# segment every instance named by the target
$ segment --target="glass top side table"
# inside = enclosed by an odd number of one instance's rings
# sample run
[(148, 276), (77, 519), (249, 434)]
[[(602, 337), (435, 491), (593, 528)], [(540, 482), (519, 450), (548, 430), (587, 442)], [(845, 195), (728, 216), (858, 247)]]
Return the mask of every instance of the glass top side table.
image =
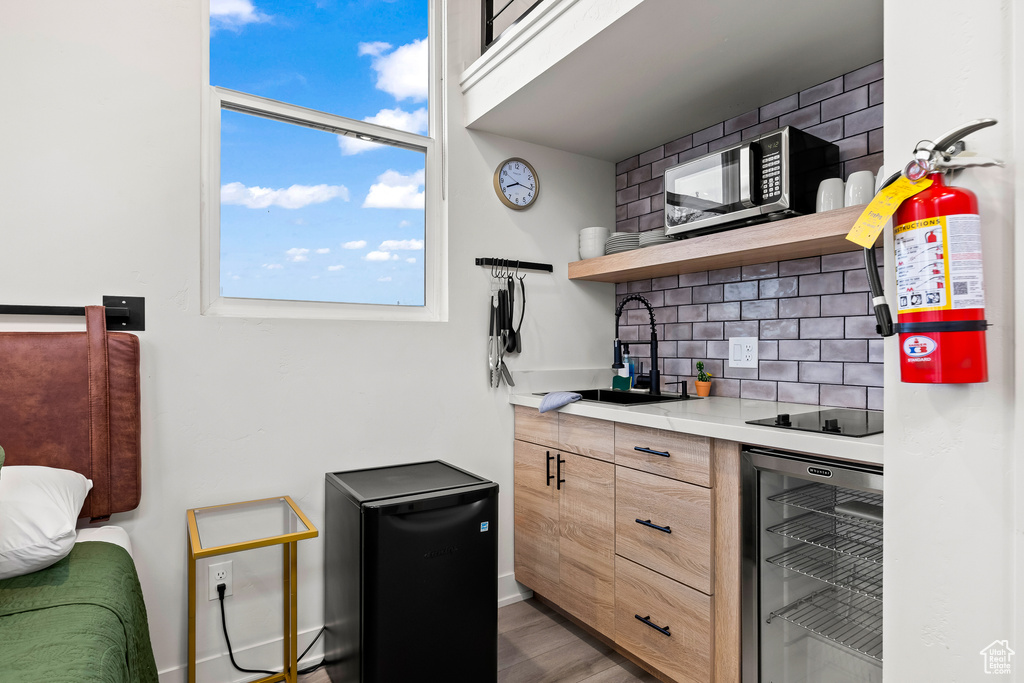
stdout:
[(196, 682), (196, 561), (200, 559), (280, 544), (283, 550), (284, 636), (284, 672), (258, 679), (252, 683), (297, 682), (297, 586), (296, 573), (297, 559), (296, 544), (300, 540), (316, 537), (319, 532), (289, 496), (271, 498), (187, 510), (188, 542), (188, 591), (189, 605), (188, 628), (189, 683)]

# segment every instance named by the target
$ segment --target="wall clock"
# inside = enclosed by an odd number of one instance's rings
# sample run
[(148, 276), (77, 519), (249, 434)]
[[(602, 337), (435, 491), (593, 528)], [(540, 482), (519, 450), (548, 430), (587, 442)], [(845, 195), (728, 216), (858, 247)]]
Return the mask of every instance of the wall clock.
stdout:
[(535, 170), (529, 163), (520, 158), (513, 157), (501, 162), (494, 173), (494, 188), (499, 198), (505, 206), (515, 210), (522, 210), (528, 208), (534, 204), (539, 192), (539, 179)]

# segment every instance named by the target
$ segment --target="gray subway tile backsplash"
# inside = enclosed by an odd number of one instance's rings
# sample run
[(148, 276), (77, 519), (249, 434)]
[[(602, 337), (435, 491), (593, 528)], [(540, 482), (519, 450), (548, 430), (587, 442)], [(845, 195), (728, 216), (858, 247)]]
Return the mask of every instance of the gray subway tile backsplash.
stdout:
[[(711, 395), (882, 410), (883, 343), (875, 330), (861, 250), (849, 252), (674, 275), (616, 285), (617, 302), (628, 293), (642, 292), (657, 310), (663, 382), (687, 381), (692, 392), (696, 361), (703, 360), (714, 380)], [(883, 63), (879, 61), (629, 157), (616, 164), (617, 231), (646, 231), (664, 226), (664, 170), (736, 141), (745, 140), (784, 125), (794, 125), (840, 146), (842, 178), (857, 170), (877, 171), (882, 162)], [(728, 368), (729, 337), (758, 337), (759, 368)], [(647, 313), (632, 302), (619, 326), (621, 340), (648, 339)], [(650, 346), (638, 345), (631, 352), (649, 362)], [(666, 383), (665, 390), (674, 391), (678, 385)]]

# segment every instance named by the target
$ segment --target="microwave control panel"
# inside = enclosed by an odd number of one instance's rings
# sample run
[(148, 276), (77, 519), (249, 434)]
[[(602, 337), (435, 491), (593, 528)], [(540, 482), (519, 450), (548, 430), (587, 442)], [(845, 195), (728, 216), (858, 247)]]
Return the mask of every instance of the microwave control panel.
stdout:
[(775, 134), (762, 139), (758, 142), (761, 149), (761, 189), (762, 203), (770, 203), (780, 198), (783, 191), (782, 168), (782, 134)]

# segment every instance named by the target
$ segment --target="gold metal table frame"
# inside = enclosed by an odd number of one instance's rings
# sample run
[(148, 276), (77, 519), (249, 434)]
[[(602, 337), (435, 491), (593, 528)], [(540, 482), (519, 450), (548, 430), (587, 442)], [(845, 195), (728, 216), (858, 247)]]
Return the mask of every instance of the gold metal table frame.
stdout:
[[(297, 541), (318, 536), (317, 530), (289, 496), (271, 498), (187, 510), (188, 538), (188, 683), (196, 683), (196, 560), (280, 544), (283, 551), (284, 636), (284, 671), (252, 681), (251, 683), (273, 683), (281, 681), (297, 683)], [(201, 531), (207, 519), (215, 519), (220, 515), (235, 515), (234, 521), (242, 520), (247, 513), (275, 513), (279, 509), (288, 525), (295, 527), (295, 531), (286, 530), (282, 533), (256, 534), (255, 538), (230, 539), (226, 543), (223, 537), (204, 548)], [(213, 539), (218, 534), (207, 534)], [(247, 537), (253, 534), (240, 534)]]

